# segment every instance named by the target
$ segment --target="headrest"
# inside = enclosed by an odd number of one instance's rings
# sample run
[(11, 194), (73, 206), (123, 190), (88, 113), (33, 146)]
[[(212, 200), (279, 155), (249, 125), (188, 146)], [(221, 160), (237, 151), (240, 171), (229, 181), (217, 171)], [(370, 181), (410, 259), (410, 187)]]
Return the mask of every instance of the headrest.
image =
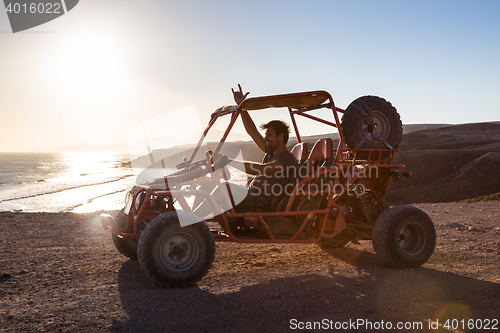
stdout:
[(306, 160), (307, 154), (307, 144), (303, 142), (302, 143), (298, 143), (292, 148), (291, 152), (295, 157), (297, 160), (299, 164), (304, 162)]
[(325, 166), (329, 166), (328, 164), (332, 164), (333, 158), (332, 142), (331, 138), (322, 138), (317, 141), (313, 147), (311, 151), (307, 160), (308, 174), (309, 176), (315, 167)]

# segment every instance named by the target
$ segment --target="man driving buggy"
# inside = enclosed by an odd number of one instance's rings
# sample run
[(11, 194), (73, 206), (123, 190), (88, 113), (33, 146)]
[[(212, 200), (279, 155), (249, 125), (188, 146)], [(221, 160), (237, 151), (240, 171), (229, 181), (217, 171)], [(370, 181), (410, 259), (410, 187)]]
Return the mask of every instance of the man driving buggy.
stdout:
[[(251, 137), (259, 149), (265, 153), (265, 155), (262, 162), (239, 161), (227, 158), (228, 162), (237, 162), (230, 164), (234, 167), (251, 175), (255, 176), (247, 190), (238, 186), (231, 186), (232, 197), (245, 198), (238, 203), (235, 203), (234, 210), (238, 213), (264, 211), (269, 210), (272, 202), (275, 197), (285, 194), (287, 185), (294, 183), (295, 169), (297, 166), (297, 159), (286, 147), (289, 138), (290, 128), (288, 124), (281, 120), (274, 120), (261, 124), (260, 128), (265, 131), (265, 136), (262, 136), (249, 114), (247, 110), (242, 110), (241, 115), (242, 121), (246, 131)], [(239, 90), (235, 91), (232, 89), (234, 100), (238, 105), (245, 100), (249, 92), (243, 94), (241, 86), (238, 84)], [(242, 218), (235, 221), (230, 221), (230, 227), (232, 232), (236, 232), (239, 228), (245, 228)]]

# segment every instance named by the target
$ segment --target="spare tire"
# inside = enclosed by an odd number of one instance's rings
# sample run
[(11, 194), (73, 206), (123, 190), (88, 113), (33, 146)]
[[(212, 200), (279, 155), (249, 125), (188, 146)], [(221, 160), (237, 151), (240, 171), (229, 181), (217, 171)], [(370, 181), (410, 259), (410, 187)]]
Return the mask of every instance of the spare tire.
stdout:
[[(397, 148), (402, 138), (402, 123), (399, 115), (395, 107), (389, 102), (382, 98), (375, 96), (364, 96), (355, 100), (348, 106), (343, 115), (341, 125), (345, 143), (347, 147), (356, 150), (361, 148), (384, 149), (393, 149)], [(361, 155), (368, 156), (367, 151)]]

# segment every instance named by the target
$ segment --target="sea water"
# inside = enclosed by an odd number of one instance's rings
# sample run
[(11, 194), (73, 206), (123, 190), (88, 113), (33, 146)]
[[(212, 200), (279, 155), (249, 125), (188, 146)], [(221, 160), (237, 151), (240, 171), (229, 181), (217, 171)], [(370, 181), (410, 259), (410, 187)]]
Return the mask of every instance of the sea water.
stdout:
[(121, 164), (128, 161), (128, 154), (102, 153), (86, 153), (0, 153), (0, 211), (49, 212), (64, 212), (69, 211), (80, 212), (119, 209), (123, 206), (125, 192), (134, 185), (134, 174), (130, 168), (126, 168)]
[[(0, 153), (0, 211), (47, 212), (75, 212), (79, 213), (106, 210), (118, 210), (124, 207), (125, 193), (132, 188), (136, 181), (136, 176), (142, 171), (129, 168), (126, 163), (130, 160), (128, 154), (119, 153), (81, 152), (79, 153)], [(244, 185), (245, 175), (236, 170), (232, 170), (232, 180)], [(174, 170), (166, 170), (167, 174)]]

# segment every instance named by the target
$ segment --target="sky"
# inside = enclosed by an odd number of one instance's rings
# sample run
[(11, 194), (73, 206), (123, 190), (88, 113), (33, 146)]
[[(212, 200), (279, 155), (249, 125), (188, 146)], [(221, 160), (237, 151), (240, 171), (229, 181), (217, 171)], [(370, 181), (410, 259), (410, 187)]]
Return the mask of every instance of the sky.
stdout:
[[(130, 136), (141, 124), (164, 119), (167, 112), (195, 108), (199, 119), (192, 119), (195, 126), (204, 126), (215, 108), (233, 103), (231, 89), (239, 84), (253, 96), (258, 96), (326, 89), (332, 96), (337, 106), (343, 108), (359, 96), (376, 95), (388, 100), (398, 109), (404, 124), (437, 123), (454, 124), (500, 120), (498, 97), (500, 82), (500, 1), (392, 1), (388, 0), (256, 1), (81, 0), (75, 8), (55, 20), (19, 33), (12, 33), (4, 6), (0, 2), (0, 152), (33, 151), (83, 143), (95, 146), (128, 142)], [(274, 119), (274, 115), (263, 111), (253, 116), (256, 122)], [(179, 131), (178, 126), (166, 120), (165, 131)], [(239, 122), (234, 131), (244, 131)], [(307, 128), (314, 134), (314, 126)]]

